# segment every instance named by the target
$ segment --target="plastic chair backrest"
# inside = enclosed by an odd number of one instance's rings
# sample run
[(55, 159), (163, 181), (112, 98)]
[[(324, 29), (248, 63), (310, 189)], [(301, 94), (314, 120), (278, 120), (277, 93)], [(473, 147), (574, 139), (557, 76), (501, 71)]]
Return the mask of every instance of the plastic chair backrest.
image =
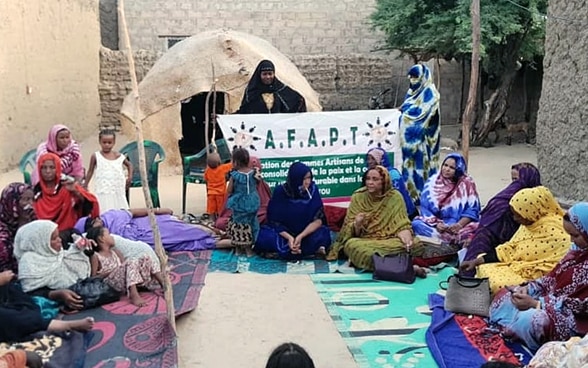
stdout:
[[(33, 171), (36, 167), (36, 149), (31, 149), (23, 155), (20, 161), (19, 166), (20, 171), (23, 175), (25, 183), (31, 185), (31, 176)], [(28, 168), (30, 165), (30, 171)]]
[(220, 156), (221, 160), (222, 163), (229, 162), (231, 159), (231, 151), (225, 139), (220, 139), (215, 141), (215, 143), (217, 147), (217, 151)]
[[(156, 142), (145, 140), (144, 143), (146, 159), (146, 165), (148, 180), (148, 182), (152, 182), (154, 178), (157, 179), (158, 164), (165, 159), (165, 153), (162, 147)], [(133, 184), (142, 182), (141, 181), (139, 166), (138, 146), (136, 141), (126, 144), (119, 152), (127, 156), (133, 167), (133, 171), (131, 180)]]

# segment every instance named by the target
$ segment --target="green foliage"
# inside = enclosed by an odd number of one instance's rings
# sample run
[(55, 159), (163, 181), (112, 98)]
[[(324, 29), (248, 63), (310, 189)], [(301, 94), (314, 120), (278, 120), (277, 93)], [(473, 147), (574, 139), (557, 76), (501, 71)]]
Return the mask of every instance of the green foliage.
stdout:
[[(447, 59), (466, 57), (470, 54), (472, 45), (470, 9), (471, 0), (377, 0), (375, 12), (371, 15), (372, 26), (376, 29), (382, 31), (385, 37), (380, 48), (390, 50), (398, 50), (421, 60), (426, 60), (437, 56)], [(522, 62), (530, 61), (543, 54), (545, 20), (542, 15), (547, 12), (547, 0), (513, 0), (518, 6), (506, 0), (481, 0), (481, 55), (484, 69), (490, 74), (499, 75), (512, 68), (516, 61)]]

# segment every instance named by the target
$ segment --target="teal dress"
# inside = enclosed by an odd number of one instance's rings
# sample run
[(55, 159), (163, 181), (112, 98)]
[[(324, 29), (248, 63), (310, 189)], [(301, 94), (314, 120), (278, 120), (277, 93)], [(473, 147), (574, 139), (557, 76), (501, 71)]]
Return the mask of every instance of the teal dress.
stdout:
[[(233, 181), (233, 190), (231, 194), (228, 198), (226, 207), (232, 211), (232, 215), (229, 224), (229, 231), (232, 241), (236, 245), (250, 245), (254, 244), (259, 232), (259, 223), (256, 215), (260, 205), (260, 199), (256, 187), (255, 170), (244, 173), (234, 170), (228, 174)], [(247, 235), (243, 233), (248, 226), (250, 227), (252, 240), (249, 240)], [(250, 244), (245, 244), (251, 242)]]

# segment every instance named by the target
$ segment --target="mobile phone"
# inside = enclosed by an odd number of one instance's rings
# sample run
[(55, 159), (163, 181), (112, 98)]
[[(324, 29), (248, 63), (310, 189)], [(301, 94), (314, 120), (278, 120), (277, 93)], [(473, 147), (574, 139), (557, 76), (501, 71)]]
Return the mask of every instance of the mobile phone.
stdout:
[(71, 183), (75, 182), (75, 178), (71, 176), (65, 174), (61, 174), (60, 180), (63, 182), (67, 182)]

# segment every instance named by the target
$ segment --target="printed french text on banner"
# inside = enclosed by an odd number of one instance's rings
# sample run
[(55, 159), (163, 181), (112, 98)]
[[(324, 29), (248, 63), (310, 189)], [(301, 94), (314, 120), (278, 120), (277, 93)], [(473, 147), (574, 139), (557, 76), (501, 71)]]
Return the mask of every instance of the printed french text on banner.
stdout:
[(401, 155), (398, 132), (399, 110), (376, 110), (333, 112), (318, 112), (295, 114), (281, 114), (227, 115), (218, 116), (218, 123), (230, 148), (238, 146), (248, 149), (250, 155), (259, 157), (262, 163), (262, 175), (271, 187), (284, 182), (290, 165), (296, 161), (302, 161), (312, 168), (315, 181), (320, 189), (321, 195), (325, 198), (337, 199), (349, 197), (360, 186), (365, 168), (365, 155), (370, 148), (381, 147), (389, 153), (390, 162), (397, 168), (401, 168)]

